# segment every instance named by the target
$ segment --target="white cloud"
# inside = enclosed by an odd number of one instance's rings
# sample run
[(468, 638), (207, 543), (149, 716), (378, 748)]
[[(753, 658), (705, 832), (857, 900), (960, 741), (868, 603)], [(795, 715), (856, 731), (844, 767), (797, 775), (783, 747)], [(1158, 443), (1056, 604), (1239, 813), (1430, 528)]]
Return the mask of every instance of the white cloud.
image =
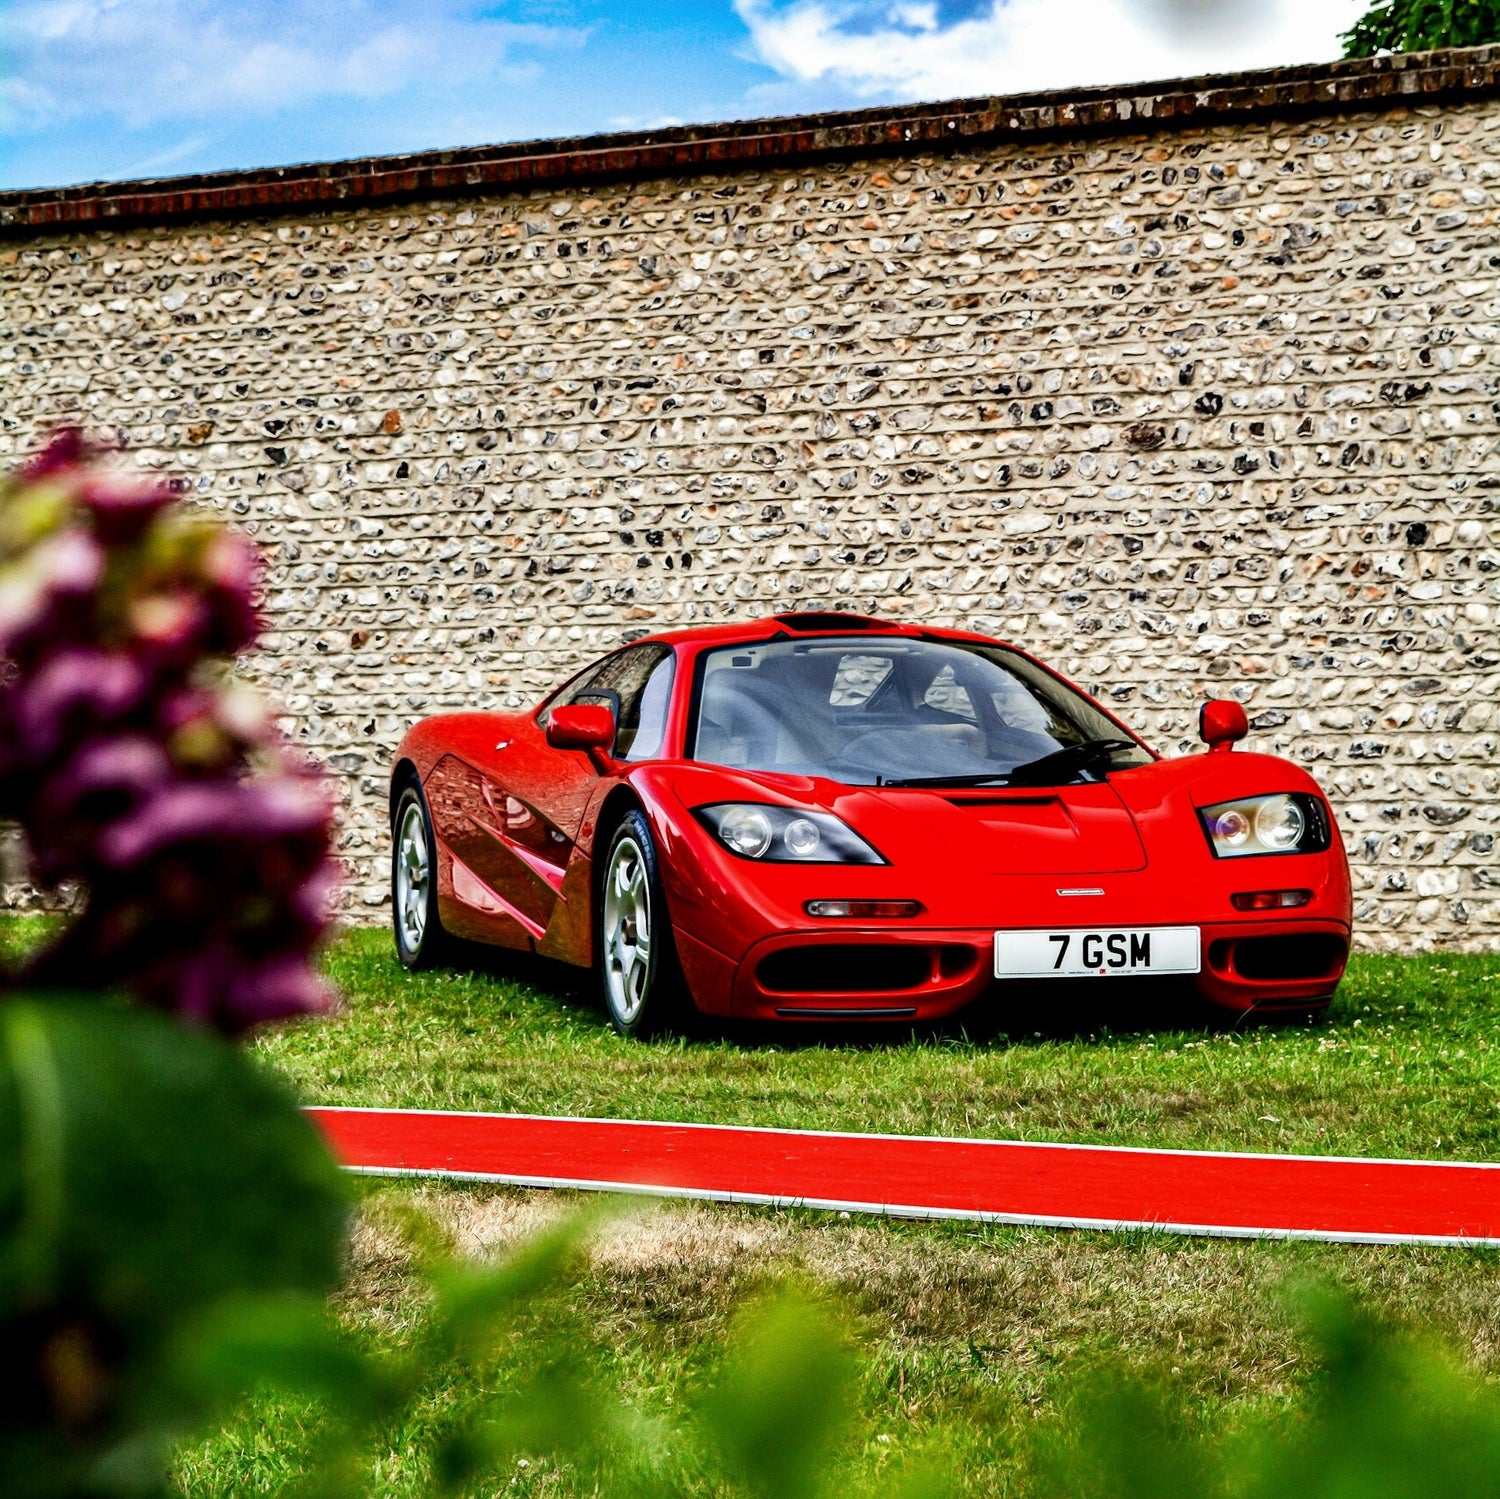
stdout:
[(182, 161), (195, 156), (214, 143), (215, 137), (211, 134), (196, 134), (178, 141), (168, 148), (132, 162), (124, 168), (122, 175), (131, 178), (154, 176)]
[(734, 0), (736, 10), (749, 29), (752, 54), (790, 82), (836, 84), (856, 96), (913, 100), (1016, 93), (1049, 88), (1147, 81), (1183, 75), (1332, 60), (1341, 54), (1338, 37), (1366, 7), (1368, 0), (995, 0), (967, 5), (946, 21), (938, 0)]
[(678, 127), (686, 123), (684, 117), (672, 114), (626, 114), (613, 115), (605, 122), (611, 131), (643, 132)]
[(218, 119), (282, 108), (320, 97), (382, 98), (424, 81), (456, 86), (483, 75), (514, 72), (516, 50), (578, 45), (585, 37), (579, 30), (508, 22), (471, 9), (460, 0), (431, 0), (422, 6), (392, 0), (26, 0), (10, 0), (5, 21), (6, 44), (0, 94), (9, 125), (35, 129), (72, 117), (104, 114), (134, 129), (173, 119)]

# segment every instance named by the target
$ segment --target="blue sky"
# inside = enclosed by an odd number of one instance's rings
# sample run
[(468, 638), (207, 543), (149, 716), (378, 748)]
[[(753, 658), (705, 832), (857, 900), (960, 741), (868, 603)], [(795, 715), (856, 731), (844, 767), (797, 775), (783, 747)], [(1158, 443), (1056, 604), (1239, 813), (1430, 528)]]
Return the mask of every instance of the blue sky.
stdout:
[(1365, 0), (701, 0), (490, 0), (0, 0), (0, 189), (179, 174), (578, 134), (1085, 84), (1104, 84), (1335, 58), (1339, 34), (1363, 10)]

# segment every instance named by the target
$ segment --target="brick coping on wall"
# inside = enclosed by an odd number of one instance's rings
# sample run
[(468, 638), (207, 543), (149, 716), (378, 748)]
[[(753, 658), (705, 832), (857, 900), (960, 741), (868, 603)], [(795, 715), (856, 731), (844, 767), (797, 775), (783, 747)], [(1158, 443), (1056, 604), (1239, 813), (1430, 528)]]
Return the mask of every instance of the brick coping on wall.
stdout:
[(1383, 108), (1402, 98), (1424, 103), (1500, 92), (1500, 45), (1155, 82), (725, 123), (200, 175), (0, 193), (0, 234), (21, 235), (54, 229), (312, 210), (481, 191), (677, 173), (685, 169), (729, 170), (861, 154), (928, 150), (946, 143), (1168, 129), (1188, 123)]

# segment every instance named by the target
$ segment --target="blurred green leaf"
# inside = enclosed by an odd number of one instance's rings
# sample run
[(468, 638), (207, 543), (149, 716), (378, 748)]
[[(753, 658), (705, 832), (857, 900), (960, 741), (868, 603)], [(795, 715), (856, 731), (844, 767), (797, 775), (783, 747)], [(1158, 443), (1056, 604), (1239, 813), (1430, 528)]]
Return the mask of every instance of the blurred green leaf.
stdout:
[(225, 1406), (261, 1386), (333, 1404), (344, 1419), (376, 1420), (406, 1394), (405, 1384), (385, 1363), (362, 1350), (333, 1323), (326, 1302), (320, 1298), (285, 1296), (231, 1301), (217, 1307), (184, 1335), (172, 1361), (172, 1374), (184, 1393), (209, 1406)]
[(1320, 1289), (1293, 1297), (1318, 1351), (1320, 1368), (1314, 1387), (1290, 1420), (1265, 1421), (1248, 1432), (1194, 1434), (1188, 1429), (1183, 1402), (1165, 1381), (1106, 1368), (1084, 1383), (1069, 1410), (1067, 1432), (1042, 1448), (1039, 1465), (1042, 1492), (1058, 1499), (1175, 1499), (1182, 1495), (1244, 1499), (1434, 1499), (1438, 1496), (1500, 1495), (1500, 1393), (1436, 1345), (1370, 1321), (1340, 1296)]
[(825, 1310), (799, 1296), (783, 1293), (757, 1308), (741, 1322), (737, 1338), (719, 1380), (700, 1408), (705, 1437), (723, 1460), (730, 1477), (753, 1492), (782, 1499), (816, 1495), (828, 1487), (828, 1469), (837, 1444), (852, 1419), (856, 1362), (842, 1331)]
[(163, 1353), (184, 1327), (222, 1299), (288, 1292), (325, 1293), (339, 1274), (349, 1196), (327, 1149), (284, 1086), (227, 1041), (186, 1030), (161, 1016), (100, 999), (47, 998), (0, 1001), (0, 1374), (21, 1396), (0, 1406), (0, 1492), (13, 1499), (55, 1494), (126, 1493), (153, 1487), (163, 1441), (195, 1413), (182, 1407), (183, 1388), (163, 1375)]
[(433, 1277), (437, 1295), (429, 1336), (437, 1348), (450, 1354), (475, 1355), (490, 1346), (517, 1311), (530, 1306), (547, 1293), (562, 1286), (579, 1265), (580, 1245), (596, 1214), (580, 1214), (524, 1242), (499, 1265), (474, 1266), (451, 1263), (435, 1270)]
[(434, 1450), (434, 1475), (442, 1492), (454, 1492), (481, 1476), (511, 1465), (520, 1457), (546, 1456), (560, 1458), (593, 1451), (604, 1445), (616, 1427), (611, 1411), (592, 1391), (580, 1359), (546, 1346), (536, 1351), (547, 1363), (522, 1383), (509, 1387), (490, 1405), (484, 1418), (449, 1430)]
[(1315, 1291), (1297, 1297), (1321, 1354), (1322, 1369), (1308, 1413), (1291, 1434), (1265, 1439), (1251, 1462), (1252, 1481), (1243, 1486), (1247, 1494), (1272, 1499), (1421, 1499), (1434, 1495), (1500, 1495), (1500, 1394), (1438, 1345), (1376, 1324), (1339, 1296)]
[(1082, 1383), (1069, 1405), (1066, 1424), (1070, 1441), (1042, 1444), (1040, 1486), (1044, 1494), (1060, 1499), (1086, 1494), (1092, 1499), (1164, 1499), (1168, 1496), (1207, 1496), (1221, 1491), (1214, 1465), (1215, 1451), (1183, 1430), (1182, 1403), (1167, 1384), (1108, 1368)]
[(888, 1487), (881, 1491), (893, 1499), (946, 1499), (958, 1487), (951, 1474), (938, 1467), (925, 1464), (914, 1464), (900, 1471)]

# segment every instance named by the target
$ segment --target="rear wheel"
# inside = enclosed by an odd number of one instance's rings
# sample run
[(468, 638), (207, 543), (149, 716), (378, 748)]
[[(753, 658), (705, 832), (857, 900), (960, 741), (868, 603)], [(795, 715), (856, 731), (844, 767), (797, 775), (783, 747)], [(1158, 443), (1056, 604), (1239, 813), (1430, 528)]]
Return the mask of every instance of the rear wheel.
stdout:
[(436, 844), (423, 796), (417, 783), (408, 784), (398, 800), (392, 827), (392, 901), (395, 944), (402, 965), (412, 970), (434, 966), (444, 955), (448, 939), (439, 919), (437, 900)]
[(664, 900), (655, 843), (643, 814), (633, 811), (626, 814), (609, 843), (600, 890), (598, 931), (600, 974), (605, 1005), (613, 1025), (622, 1036), (641, 1037), (654, 1033), (681, 1011), (684, 992)]

